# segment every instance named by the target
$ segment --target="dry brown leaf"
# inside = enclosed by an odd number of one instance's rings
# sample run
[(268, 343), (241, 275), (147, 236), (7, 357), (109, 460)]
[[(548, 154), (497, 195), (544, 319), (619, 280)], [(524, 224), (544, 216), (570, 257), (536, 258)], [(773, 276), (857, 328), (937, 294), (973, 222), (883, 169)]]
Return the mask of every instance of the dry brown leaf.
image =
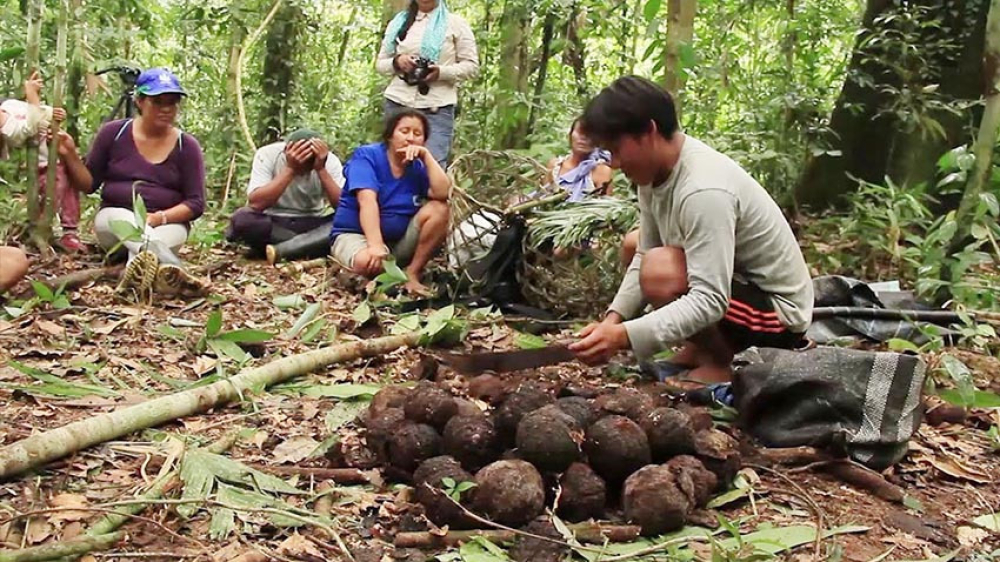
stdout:
[(35, 325), (42, 330), (47, 333), (54, 336), (60, 336), (65, 333), (65, 329), (61, 326), (50, 321), (44, 320), (36, 320)]
[[(88, 504), (86, 497), (82, 495), (69, 493), (62, 493), (51, 498), (50, 502), (50, 506), (54, 508), (66, 509), (73, 508), (85, 508)], [(75, 521), (83, 520), (89, 516), (89, 512), (84, 510), (78, 511), (61, 511), (53, 513), (49, 519), (54, 523), (58, 522)]]
[(295, 532), (281, 543), (276, 550), (281, 554), (309, 560), (323, 561), (327, 559), (322, 552), (310, 541), (298, 533)]
[(318, 400), (308, 400), (303, 403), (301, 412), (303, 420), (310, 420), (316, 417), (319, 411)]
[(197, 357), (192, 367), (195, 375), (199, 377), (215, 369), (218, 362), (217, 359), (203, 355), (198, 357)]
[(79, 521), (72, 521), (65, 526), (61, 536), (61, 540), (68, 540), (76, 537), (80, 535), (84, 530), (83, 523)]
[(26, 540), (28, 544), (39, 544), (52, 536), (55, 531), (54, 527), (47, 520), (31, 519), (26, 536)]
[(244, 297), (248, 299), (253, 299), (258, 294), (257, 287), (255, 284), (250, 283), (245, 286), (243, 292)]
[(982, 484), (991, 484), (992, 480), (989, 475), (979, 471), (955, 459), (942, 456), (933, 456), (928, 458), (929, 463), (940, 471), (954, 478), (963, 479)]
[(80, 558), (80, 562), (97, 562), (97, 559), (92, 555), (88, 554)]
[(296, 463), (305, 459), (317, 448), (319, 442), (312, 438), (307, 436), (295, 436), (283, 442), (275, 447), (273, 461), (275, 464)]
[(91, 324), (91, 331), (98, 334), (104, 335), (108, 335), (115, 331), (118, 328), (129, 321), (129, 318), (125, 318), (120, 320)]
[(983, 529), (961, 526), (956, 530), (956, 535), (960, 545), (967, 548), (976, 546), (990, 536), (990, 532)]
[(270, 436), (268, 432), (261, 430), (257, 430), (249, 440), (249, 442), (256, 446), (258, 448), (262, 448), (265, 443), (266, 443)]
[(172, 363), (177, 363), (181, 361), (185, 357), (186, 353), (184, 352), (173, 352), (169, 353), (165, 353), (162, 358), (165, 362)]

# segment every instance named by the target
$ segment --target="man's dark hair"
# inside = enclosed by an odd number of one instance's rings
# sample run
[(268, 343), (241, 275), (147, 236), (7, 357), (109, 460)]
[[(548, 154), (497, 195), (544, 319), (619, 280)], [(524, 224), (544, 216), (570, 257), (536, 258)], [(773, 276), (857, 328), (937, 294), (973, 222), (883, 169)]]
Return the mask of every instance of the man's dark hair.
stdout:
[(605, 88), (587, 104), (582, 117), (584, 131), (597, 145), (616, 140), (625, 135), (639, 135), (650, 131), (650, 121), (656, 122), (658, 133), (668, 141), (678, 129), (676, 110), (672, 96), (662, 87), (647, 79), (633, 75), (619, 78)]
[(414, 109), (407, 108), (394, 113), (387, 118), (385, 122), (385, 126), (382, 135), (382, 140), (387, 143), (391, 138), (395, 129), (400, 121), (404, 118), (409, 117), (413, 117), (418, 119), (422, 122), (424, 131), (424, 137), (425, 141), (430, 135), (430, 125), (426, 115), (419, 111)]

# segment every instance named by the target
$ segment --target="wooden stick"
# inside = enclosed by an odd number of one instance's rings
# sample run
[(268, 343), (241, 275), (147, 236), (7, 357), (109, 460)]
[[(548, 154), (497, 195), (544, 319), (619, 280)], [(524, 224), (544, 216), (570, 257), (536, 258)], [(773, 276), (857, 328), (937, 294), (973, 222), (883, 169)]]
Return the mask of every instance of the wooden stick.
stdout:
[[(393, 543), (396, 548), (433, 548), (454, 546), (466, 542), (480, 536), (494, 542), (509, 542), (515, 539), (518, 533), (514, 531), (491, 529), (478, 529), (461, 531), (449, 531), (442, 536), (431, 532), (401, 532), (396, 535)], [(606, 540), (610, 542), (630, 542), (636, 540), (640, 533), (640, 527), (631, 525), (606, 525), (595, 523), (581, 523), (569, 526), (578, 541), (596, 544), (602, 544)]]
[[(92, 282), (115, 278), (120, 274), (125, 265), (114, 265), (77, 271), (49, 279), (37, 279), (35, 280), (54, 291), (61, 287), (65, 287), (66, 290), (74, 289)], [(30, 286), (18, 294), (18, 298), (25, 298), (33, 295), (33, 290)]]
[(399, 348), (416, 345), (421, 337), (419, 331), (405, 334), (350, 342), (279, 359), (263, 366), (246, 370), (232, 377), (204, 386), (157, 398), (82, 420), (38, 434), (0, 448), (0, 479), (4, 479), (94, 445), (114, 439), (182, 417), (200, 413), (240, 398), (246, 393), (258, 388), (263, 388), (339, 362), (382, 355)]
[(879, 473), (850, 461), (840, 461), (821, 465), (818, 469), (831, 475), (846, 483), (870, 492), (880, 498), (892, 502), (901, 504), (906, 496), (902, 488), (889, 482)]
[(237, 109), (240, 125), (248, 144), (252, 151), (256, 151), (257, 147), (253, 139), (248, 126), (244, 101), (242, 91), (242, 76), (248, 51), (257, 40), (267, 27), (282, 4), (282, 0), (275, 0), (274, 4), (259, 26), (248, 38), (241, 50), (237, 61), (236, 84)]
[(250, 463), (248, 466), (270, 474), (286, 476), (301, 476), (333, 481), (339, 484), (365, 484), (370, 482), (370, 478), (361, 470), (350, 468), (340, 468), (336, 469), (289, 466), (273, 466), (256, 463)]

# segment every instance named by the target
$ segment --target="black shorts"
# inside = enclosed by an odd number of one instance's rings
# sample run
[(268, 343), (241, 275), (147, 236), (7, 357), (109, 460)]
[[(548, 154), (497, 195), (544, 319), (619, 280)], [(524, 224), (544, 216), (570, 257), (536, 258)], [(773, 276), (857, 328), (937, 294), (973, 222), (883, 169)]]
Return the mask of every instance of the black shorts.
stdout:
[(771, 302), (770, 295), (752, 283), (745, 283), (733, 280), (729, 306), (724, 317), (718, 325), (727, 342), (738, 352), (753, 346), (789, 349), (793, 349), (801, 344), (804, 334), (800, 332), (791, 332), (781, 322)]

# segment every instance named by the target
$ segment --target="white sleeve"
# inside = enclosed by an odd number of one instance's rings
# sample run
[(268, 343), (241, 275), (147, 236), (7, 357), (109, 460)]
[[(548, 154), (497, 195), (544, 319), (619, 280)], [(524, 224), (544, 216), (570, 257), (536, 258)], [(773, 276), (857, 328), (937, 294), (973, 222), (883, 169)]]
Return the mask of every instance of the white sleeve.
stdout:
[(265, 185), (274, 179), (277, 158), (275, 154), (280, 154), (280, 151), (276, 152), (273, 149), (273, 145), (267, 145), (257, 150), (254, 157), (250, 178), (247, 189), (248, 194)]
[(337, 156), (330, 152), (328, 155), (326, 163), (326, 170), (342, 189), (344, 187), (345, 179), (343, 172), (343, 165)]

